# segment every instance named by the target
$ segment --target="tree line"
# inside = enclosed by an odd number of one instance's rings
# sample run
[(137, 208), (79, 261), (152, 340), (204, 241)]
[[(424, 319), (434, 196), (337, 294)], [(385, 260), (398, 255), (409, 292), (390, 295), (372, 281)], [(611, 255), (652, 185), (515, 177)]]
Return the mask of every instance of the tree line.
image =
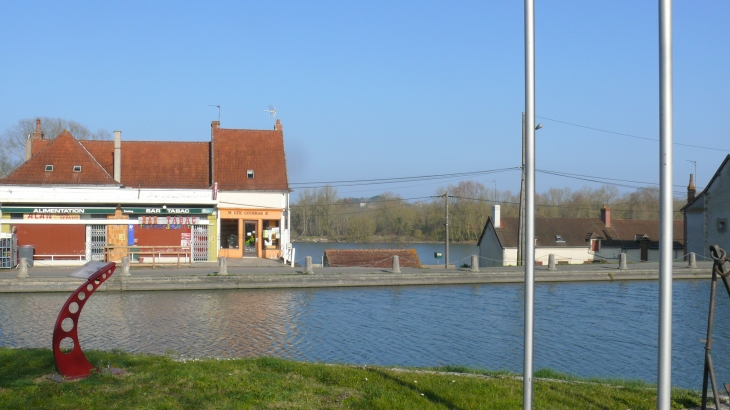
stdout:
[[(336, 189), (330, 186), (301, 190), (292, 206), (292, 240), (307, 240), (313, 238), (327, 238), (331, 240), (396, 242), (404, 241), (440, 242), (445, 240), (446, 203), (445, 192), (449, 194), (449, 238), (455, 242), (476, 242), (492, 210), (492, 204), (500, 204), (502, 217), (517, 217), (519, 213), (519, 193), (486, 188), (482, 183), (474, 181), (463, 181), (455, 185), (440, 188), (429, 198), (410, 202), (390, 191), (371, 198), (340, 198)], [(581, 218), (598, 217), (604, 204), (611, 208), (612, 218), (629, 219), (659, 220), (659, 190), (652, 188), (639, 188), (634, 191), (621, 194), (615, 186), (605, 185), (596, 189), (587, 187), (574, 191), (569, 188), (554, 188), (535, 196), (536, 217), (558, 217)], [(674, 199), (675, 220), (683, 218), (678, 211), (686, 200)]]

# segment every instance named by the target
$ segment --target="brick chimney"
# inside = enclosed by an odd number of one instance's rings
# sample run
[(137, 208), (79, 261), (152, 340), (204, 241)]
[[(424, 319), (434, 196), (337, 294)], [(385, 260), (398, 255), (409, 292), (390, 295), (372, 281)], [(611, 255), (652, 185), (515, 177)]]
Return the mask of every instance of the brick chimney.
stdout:
[(604, 204), (601, 210), (601, 220), (605, 227), (611, 227), (610, 209)]
[(283, 127), (279, 119), (277, 119), (274, 128), (274, 130), (281, 131), (283, 130)]
[(44, 138), (44, 134), (41, 129), (41, 122), (40, 118), (36, 118), (36, 128), (34, 132), (33, 133), (33, 139), (42, 139)]
[(694, 181), (694, 175), (690, 174), (689, 184), (687, 188), (687, 203), (693, 201), (696, 195), (696, 189)]

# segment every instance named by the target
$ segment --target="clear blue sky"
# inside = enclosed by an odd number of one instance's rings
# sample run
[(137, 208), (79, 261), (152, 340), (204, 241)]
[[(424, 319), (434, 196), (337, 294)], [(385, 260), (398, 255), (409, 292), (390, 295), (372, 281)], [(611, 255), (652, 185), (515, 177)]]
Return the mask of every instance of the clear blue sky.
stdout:
[[(43, 116), (69, 118), (95, 129), (122, 130), (124, 140), (209, 140), (210, 121), (217, 118), (217, 109), (208, 104), (221, 105), (221, 126), (227, 128), (273, 128), (273, 122), (263, 110), (274, 103), (284, 127), (290, 182), (332, 181), (456, 173), (520, 166), (521, 113), (524, 109), (524, 41), (522, 1), (481, 1), (253, 2), (36, 2), (5, 1), (0, 4), (0, 71), (0, 131), (22, 119)], [(551, 121), (546, 118), (647, 138), (659, 138), (658, 1), (537, 1), (536, 8), (537, 121), (545, 125), (537, 134), (537, 169), (658, 183), (658, 142), (601, 132)], [(675, 184), (685, 186), (696, 159), (699, 186), (704, 186), (729, 151), (730, 75), (730, 0), (700, 1), (674, 0), (674, 54), (675, 142), (722, 149), (714, 150), (675, 146)], [(437, 187), (459, 180), (338, 188), (342, 196), (371, 196), (388, 189), (407, 198), (433, 194)], [(501, 190), (519, 191), (519, 172), (514, 171), (472, 178)], [(600, 187), (597, 183), (538, 174), (536, 188), (541, 193), (552, 187)]]

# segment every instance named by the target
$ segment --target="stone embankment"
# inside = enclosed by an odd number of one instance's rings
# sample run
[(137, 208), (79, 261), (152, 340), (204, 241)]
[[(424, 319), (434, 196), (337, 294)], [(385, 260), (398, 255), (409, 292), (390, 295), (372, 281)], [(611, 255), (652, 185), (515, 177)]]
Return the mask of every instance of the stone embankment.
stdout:
[[(199, 290), (218, 289), (305, 288), (375, 286), (437, 285), (509, 283), (522, 283), (524, 279), (524, 267), (482, 268), (473, 272), (469, 268), (447, 269), (442, 267), (416, 268), (400, 268), (397, 274), (391, 269), (354, 267), (344, 268), (314, 268), (311, 274), (306, 273), (305, 268), (295, 268), (275, 262), (254, 259), (247, 262), (233, 264), (229, 261), (225, 275), (219, 274), (219, 264), (207, 263), (184, 267), (131, 268), (129, 276), (123, 276), (120, 263), (113, 276), (100, 287), (99, 291)], [(548, 282), (624, 281), (633, 280), (659, 280), (659, 267), (657, 263), (628, 264), (628, 269), (619, 270), (617, 264), (575, 265), (561, 265), (553, 272), (542, 266), (535, 267), (535, 281), (539, 283)], [(47, 267), (37, 265), (28, 270), (28, 277), (18, 277), (19, 270), (0, 270), (0, 293), (17, 292), (71, 292), (83, 283), (82, 279), (67, 276), (77, 268), (71, 267)], [(689, 268), (686, 262), (676, 262), (673, 268), (673, 279), (678, 280), (699, 279), (710, 280), (712, 266), (711, 262), (698, 262), (696, 268)]]

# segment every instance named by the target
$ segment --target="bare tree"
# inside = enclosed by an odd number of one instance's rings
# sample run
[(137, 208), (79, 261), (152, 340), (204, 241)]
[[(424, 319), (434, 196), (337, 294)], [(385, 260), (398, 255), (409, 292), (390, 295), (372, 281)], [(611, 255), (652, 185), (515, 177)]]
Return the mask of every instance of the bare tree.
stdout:
[[(0, 177), (4, 177), (23, 162), (25, 158), (25, 143), (26, 138), (34, 133), (36, 126), (36, 119), (22, 119), (16, 124), (6, 129), (0, 136)], [(80, 140), (108, 140), (112, 139), (112, 133), (102, 128), (93, 132), (83, 125), (75, 121), (58, 118), (41, 117), (41, 130), (45, 139), (53, 139), (66, 129), (76, 138)]]

